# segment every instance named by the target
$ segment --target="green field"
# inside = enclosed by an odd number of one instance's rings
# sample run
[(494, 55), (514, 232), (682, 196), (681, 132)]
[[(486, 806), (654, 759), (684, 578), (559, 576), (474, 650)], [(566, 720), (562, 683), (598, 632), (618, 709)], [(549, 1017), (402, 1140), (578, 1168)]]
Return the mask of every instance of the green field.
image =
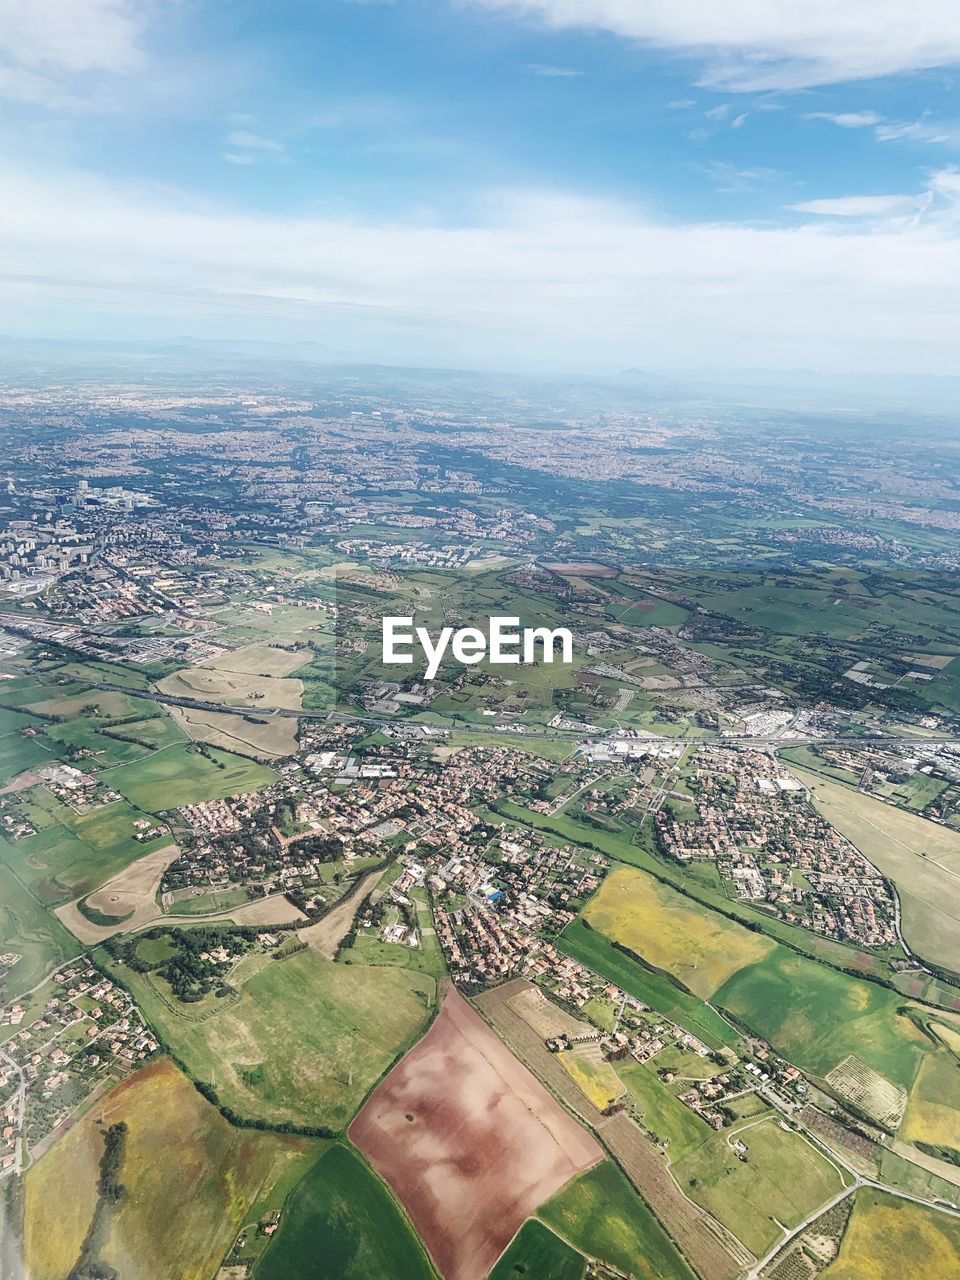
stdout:
[(274, 772), (250, 760), (216, 748), (209, 748), (209, 758), (190, 746), (178, 744), (162, 749), (138, 762), (112, 769), (103, 774), (103, 779), (120, 792), (136, 807), (148, 812), (156, 813), (189, 804), (255, 791), (269, 785), (277, 779)]
[(692, 1280), (693, 1273), (650, 1211), (615, 1164), (608, 1159), (570, 1182), (540, 1209), (537, 1216), (588, 1257), (597, 1258), (640, 1280)]
[(643, 1127), (667, 1144), (667, 1153), (672, 1163), (678, 1161), (687, 1153), (703, 1145), (711, 1132), (705, 1123), (688, 1107), (681, 1102), (675, 1093), (658, 1079), (656, 1071), (667, 1064), (658, 1054), (653, 1064), (642, 1064), (635, 1062), (617, 1063), (617, 1071), (636, 1103), (641, 1114)]
[(21, 883), (6, 864), (0, 861), (0, 952), (14, 952), (21, 956), (0, 985), (3, 1000), (13, 999), (34, 986), (57, 964), (79, 953), (80, 944), (37, 900)]
[(41, 786), (24, 793), (23, 812), (37, 826), (37, 835), (13, 842), (0, 838), (0, 856), (43, 904), (56, 905), (90, 893), (133, 861), (170, 841), (167, 834), (152, 842), (141, 843), (134, 839), (134, 824), (139, 814), (124, 801), (118, 801), (81, 815), (56, 799)]
[(514, 1280), (518, 1276), (529, 1276), (531, 1280), (582, 1280), (586, 1264), (584, 1258), (535, 1218), (525, 1223), (490, 1274), (490, 1280)]
[(230, 980), (240, 994), (223, 999), (211, 995), (198, 1005), (182, 1004), (173, 997), (166, 982), (156, 974), (138, 974), (124, 967), (120, 974), (166, 1042), (195, 1078), (213, 1086), (221, 1102), (245, 1117), (340, 1129), (350, 1121), (368, 1090), (424, 1027), (436, 1002), (436, 983), (432, 977), (405, 969), (333, 963), (308, 949), (278, 961), (258, 952), (242, 960)]
[(718, 1014), (696, 997), (683, 991), (667, 978), (653, 972), (614, 947), (612, 942), (602, 934), (585, 926), (579, 917), (566, 928), (555, 942), (560, 949), (660, 1012), (680, 1022), (714, 1048), (727, 1044), (733, 1046), (740, 1037)]
[(345, 1280), (371, 1280), (375, 1277), (388, 1277), (392, 1280), (434, 1280), (434, 1271), (416, 1235), (385, 1186), (352, 1149), (337, 1144), (328, 1150), (287, 1199), (279, 1230), (253, 1270), (255, 1280)]
[(875, 983), (849, 976), (780, 947), (769, 956), (737, 973), (715, 993), (714, 1003), (737, 1017), (800, 1067), (822, 1077), (849, 1054), (854, 1054), (890, 1080), (909, 1090), (918, 1068), (922, 1050), (931, 1045), (906, 1016), (898, 1014), (904, 998)]
[[(840, 1171), (799, 1134), (783, 1130), (776, 1119), (765, 1119), (758, 1122), (746, 1122), (728, 1130), (712, 1132), (705, 1143), (674, 1166), (673, 1172), (685, 1193), (708, 1210), (758, 1256), (762, 1256), (782, 1236), (782, 1227), (794, 1227), (844, 1187)], [(738, 1138), (748, 1147), (743, 1160), (729, 1145)]]

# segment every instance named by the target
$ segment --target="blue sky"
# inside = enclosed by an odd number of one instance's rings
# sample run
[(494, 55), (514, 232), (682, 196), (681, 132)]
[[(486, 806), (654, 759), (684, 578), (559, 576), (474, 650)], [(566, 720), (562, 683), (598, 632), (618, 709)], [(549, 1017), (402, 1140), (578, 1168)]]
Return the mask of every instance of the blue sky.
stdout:
[(538, 368), (810, 367), (831, 370), (958, 372), (960, 261), (960, 8), (950, 0), (744, 0), (720, 6), (705, 0), (297, 0), (0, 0), (0, 180), (0, 331), (19, 335), (167, 338), (179, 334), (314, 341), (362, 359)]

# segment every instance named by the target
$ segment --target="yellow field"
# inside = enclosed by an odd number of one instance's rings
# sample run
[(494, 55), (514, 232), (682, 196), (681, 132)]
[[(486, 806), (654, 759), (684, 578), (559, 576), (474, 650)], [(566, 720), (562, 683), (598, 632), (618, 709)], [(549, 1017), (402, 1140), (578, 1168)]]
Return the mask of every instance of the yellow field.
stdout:
[(932, 1210), (865, 1188), (858, 1193), (854, 1210), (843, 1240), (839, 1257), (821, 1273), (821, 1280), (932, 1280), (957, 1276), (960, 1251), (960, 1223)]
[(944, 1055), (930, 1055), (925, 1057), (910, 1097), (900, 1136), (910, 1141), (927, 1143), (960, 1150), (960, 1072), (950, 1058)]
[(255, 712), (258, 707), (265, 710), (274, 707), (300, 709), (303, 690), (302, 681), (294, 678), (284, 678), (217, 669), (211, 667), (193, 666), (172, 674), (158, 683), (158, 689), (165, 694), (246, 707)]
[(107, 1095), (27, 1173), (25, 1199), (25, 1248), (27, 1271), (32, 1280), (62, 1280), (76, 1261), (96, 1204), (96, 1183), (103, 1146), (100, 1121), (107, 1125), (124, 1120), (128, 1127), (120, 1178), (128, 1194), (113, 1213), (101, 1258), (124, 1276), (142, 1275), (148, 1262), (151, 1280), (209, 1280), (252, 1204), (301, 1165), (305, 1169), (322, 1146), (309, 1140), (235, 1129), (203, 1098), (170, 1060), (161, 1059), (142, 1069)]
[(649, 964), (673, 974), (699, 996), (709, 997), (739, 970), (764, 958), (777, 944), (693, 903), (637, 868), (620, 867), (610, 873), (583, 913), (589, 925), (642, 956)]
[(103, 1142), (93, 1141), (97, 1133), (82, 1122), (56, 1143), (50, 1151), (28, 1170), (25, 1178), (24, 1199), (24, 1251), (25, 1273), (33, 1280), (63, 1280), (76, 1262), (97, 1204), (97, 1181)]
[(613, 1067), (602, 1058), (599, 1045), (581, 1046), (557, 1055), (570, 1076), (596, 1107), (601, 1111), (625, 1093), (626, 1089)]
[[(274, 678), (287, 676), (310, 660), (312, 655), (310, 650), (304, 646), (293, 651), (275, 647), (266, 641), (247, 645), (220, 656), (201, 665), (224, 671), (265, 676)], [(285, 637), (284, 644), (297, 643), (292, 639)]]
[[(263, 715), (264, 723), (253, 723), (236, 714), (201, 711), (197, 709), (171, 706), (169, 710), (174, 719), (192, 740), (202, 742), (257, 759), (278, 759), (292, 754), (297, 750), (299, 721), (293, 718)], [(252, 707), (250, 714), (259, 718), (260, 713)]]
[(951, 1025), (941, 1021), (937, 1021), (931, 1025), (937, 1036), (956, 1054), (960, 1057), (960, 1029), (955, 1025)]

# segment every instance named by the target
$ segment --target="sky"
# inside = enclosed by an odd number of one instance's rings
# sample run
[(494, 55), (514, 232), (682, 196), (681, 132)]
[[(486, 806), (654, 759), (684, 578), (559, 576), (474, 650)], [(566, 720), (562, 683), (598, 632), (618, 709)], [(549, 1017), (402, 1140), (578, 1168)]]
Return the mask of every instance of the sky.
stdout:
[(273, 0), (0, 0), (0, 333), (16, 337), (164, 341), (182, 336), (313, 343), (334, 358), (516, 370), (810, 369), (831, 372), (960, 374), (960, 5), (954, 0)]

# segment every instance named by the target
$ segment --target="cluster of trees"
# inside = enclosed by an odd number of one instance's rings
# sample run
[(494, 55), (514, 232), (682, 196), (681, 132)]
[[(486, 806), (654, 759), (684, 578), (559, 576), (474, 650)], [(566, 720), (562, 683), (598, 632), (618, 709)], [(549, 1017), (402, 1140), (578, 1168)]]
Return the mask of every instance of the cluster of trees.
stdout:
[(110, 1126), (105, 1135), (105, 1147), (100, 1163), (97, 1187), (98, 1201), (90, 1227), (81, 1247), (79, 1258), (69, 1272), (67, 1280), (119, 1280), (119, 1272), (98, 1258), (108, 1234), (112, 1209), (123, 1200), (126, 1191), (118, 1179), (123, 1160), (127, 1130), (126, 1122), (120, 1121)]

